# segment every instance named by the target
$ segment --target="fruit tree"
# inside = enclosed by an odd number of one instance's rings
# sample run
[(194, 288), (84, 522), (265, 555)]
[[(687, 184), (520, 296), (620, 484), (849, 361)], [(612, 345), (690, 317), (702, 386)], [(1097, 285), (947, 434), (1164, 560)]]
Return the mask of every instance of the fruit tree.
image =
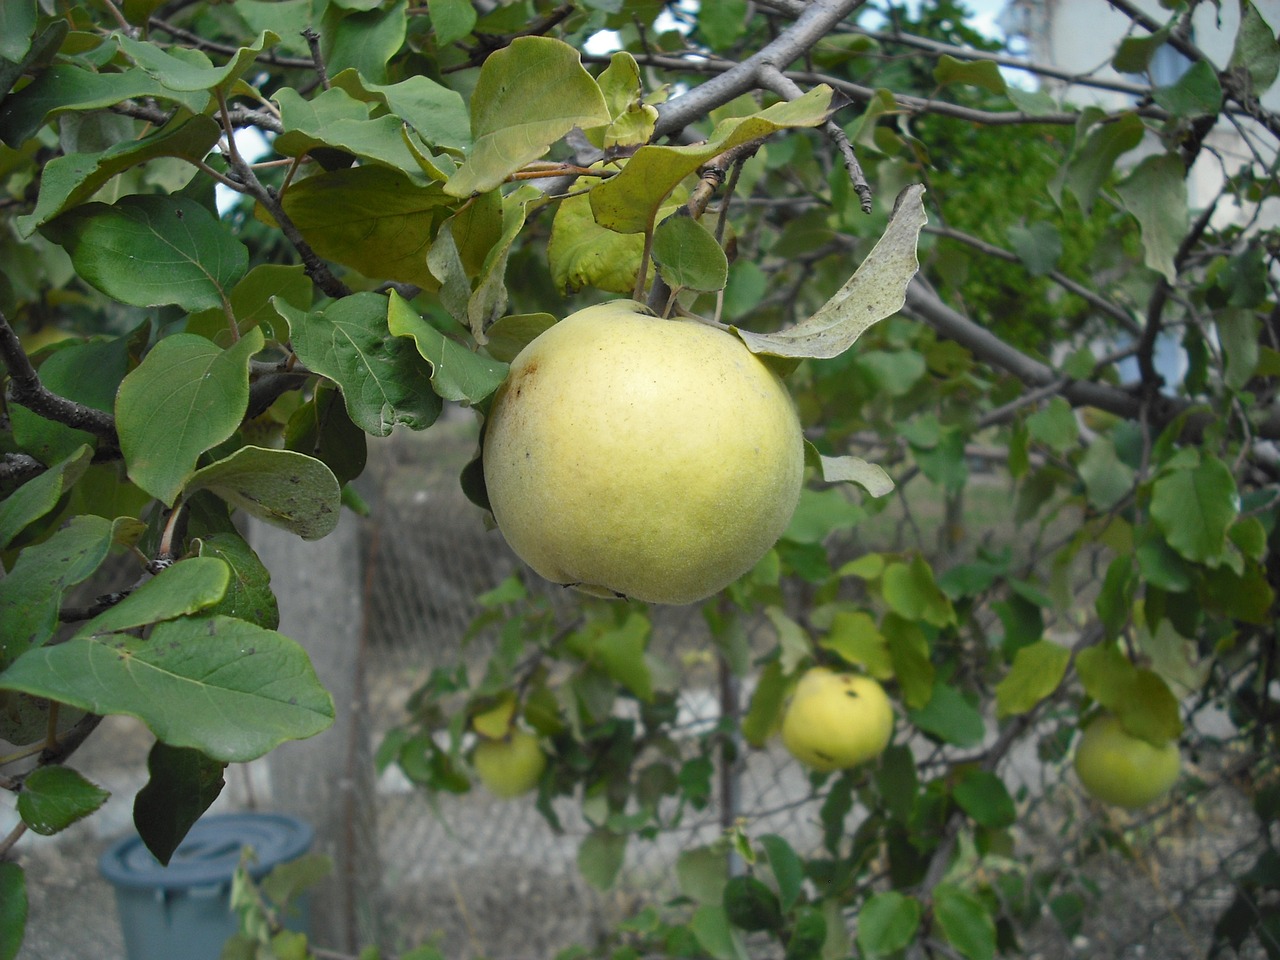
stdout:
[[(591, 882), (607, 887), (627, 850), (705, 801), (714, 765), (782, 741), (822, 802), (823, 844), (810, 851), (741, 823), (710, 849), (684, 899), (601, 947), (624, 956), (855, 956), (992, 958), (1042, 906), (1007, 864), (1020, 813), (1005, 770), (1019, 744), (1104, 803), (1151, 813), (1204, 788), (1183, 732), (1209, 709), (1229, 718), (1225, 752), (1261, 823), (1257, 858), (1213, 932), (1215, 950), (1256, 945), (1279, 957), (1279, 815), (1276, 591), (1280, 583), (1280, 256), (1276, 8), (1253, 0), (1087, 0), (1099, 27), (1087, 72), (1011, 55), (973, 28), (954, 0), (681, 0), (4, 0), (0, 13), (0, 787), (15, 799), (19, 822), (0, 842), (0, 960), (16, 956), (39, 881), (7, 856), (25, 831), (52, 835), (96, 811), (105, 794), (76, 770), (76, 752), (110, 713), (137, 717), (156, 737), (134, 822), (162, 861), (219, 793), (224, 768), (326, 730), (335, 708), (309, 663), (307, 635), (282, 635), (269, 575), (237, 521), (247, 515), (315, 540), (365, 507), (355, 490), (372, 438), (430, 429), (447, 405), (471, 409), (483, 433), (460, 484), (533, 572), (581, 590), (550, 602), (533, 573), (480, 596), (477, 628), (501, 633), (487, 670), (433, 675), (380, 753), (424, 790), (531, 794), (553, 824), (558, 803), (577, 802), (591, 829), (578, 860)], [(746, 692), (688, 757), (674, 733), (680, 670), (651, 651), (653, 604), (701, 604), (718, 668)], [(971, 491), (994, 483), (1007, 493), (1003, 536), (965, 523)], [(880, 520), (904, 532), (892, 548), (860, 550), (850, 531)], [(910, 505), (923, 488), (941, 516), (927, 537)], [(747, 622), (770, 624), (768, 649), (748, 643)]]

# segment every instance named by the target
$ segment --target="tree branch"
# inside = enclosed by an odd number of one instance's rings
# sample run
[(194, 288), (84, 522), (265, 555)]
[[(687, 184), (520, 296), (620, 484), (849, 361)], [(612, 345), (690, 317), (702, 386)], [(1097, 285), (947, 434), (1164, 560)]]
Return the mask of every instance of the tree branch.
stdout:
[[(1069, 292), (1079, 297), (1120, 324), (1124, 329), (1135, 336), (1141, 334), (1141, 327), (1124, 308), (1057, 270), (1051, 270), (1045, 276)], [(1021, 262), (1016, 254), (957, 229), (948, 227), (927, 225), (923, 228), (925, 232), (955, 240), (992, 257), (1010, 262)]]
[(7, 318), (0, 311), (0, 358), (10, 377), (9, 395), (11, 400), (50, 420), (92, 433), (117, 449), (119, 442), (113, 415), (67, 399), (51, 392), (43, 384)]
[[(1048, 365), (1023, 353), (946, 304), (917, 277), (908, 287), (905, 310), (947, 337), (966, 347), (980, 360), (1008, 372), (1032, 388), (1047, 387), (1065, 378)], [(1197, 442), (1208, 428), (1221, 420), (1210, 411), (1195, 407), (1189, 402), (1159, 394), (1145, 398), (1120, 388), (1097, 382), (1067, 379), (1060, 394), (1074, 406), (1092, 406), (1130, 420), (1138, 420), (1145, 416), (1158, 429), (1185, 415), (1181, 438), (1187, 442)], [(1272, 440), (1280, 439), (1280, 409), (1271, 407), (1256, 426), (1255, 437)]]
[(761, 68), (767, 66), (781, 69), (803, 56), (841, 20), (862, 5), (866, 0), (815, 0), (807, 5), (796, 21), (774, 40), (747, 59), (725, 70), (712, 79), (658, 107), (659, 116), (655, 126), (655, 136), (670, 136), (738, 96), (763, 86), (760, 77)]

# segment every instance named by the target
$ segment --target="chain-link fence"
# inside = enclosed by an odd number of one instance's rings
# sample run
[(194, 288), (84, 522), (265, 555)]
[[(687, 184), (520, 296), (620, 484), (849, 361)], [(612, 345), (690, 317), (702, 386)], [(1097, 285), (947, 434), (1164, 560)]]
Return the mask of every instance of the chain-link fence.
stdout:
[[(590, 945), (642, 905), (661, 902), (676, 893), (675, 862), (681, 851), (709, 842), (738, 817), (752, 835), (780, 833), (799, 851), (816, 849), (821, 840), (820, 805), (804, 772), (778, 746), (747, 752), (735, 769), (718, 777), (714, 802), (651, 841), (633, 840), (617, 884), (605, 895), (590, 888), (577, 871), (576, 852), (589, 827), (569, 802), (557, 807), (564, 832), (553, 831), (530, 800), (496, 801), (480, 790), (463, 796), (424, 796), (393, 768), (379, 780), (376, 805), (383, 878), (383, 939), (392, 950), (435, 941), (448, 957), (483, 956), (498, 960), (549, 958), (570, 944)], [(1048, 712), (1005, 758), (1000, 770), (1020, 806), (1014, 848), (996, 856), (959, 850), (980, 869), (1005, 875), (992, 886), (1005, 898), (1004, 911), (1019, 919), (1017, 955), (1029, 958), (1103, 957), (1186, 958), (1207, 956), (1215, 923), (1239, 892), (1236, 881), (1264, 850), (1271, 825), (1257, 822), (1229, 718), (1209, 704), (1189, 718), (1184, 786), (1168, 805), (1139, 815), (1120, 813), (1089, 802), (1052, 746), (1060, 719)], [(518, 565), (496, 532), (483, 530), (480, 511), (464, 499), (457, 474), (474, 451), (474, 429), (461, 419), (436, 426), (427, 437), (407, 435), (380, 445), (373, 469), (375, 508), (364, 533), (369, 650), (368, 687), (375, 737), (403, 720), (406, 696), (436, 667), (454, 665), (460, 657), (480, 665), (488, 653), (481, 639), (465, 647), (462, 641), (477, 610), (474, 596), (504, 580)], [(713, 658), (684, 657), (679, 719), (692, 738), (747, 694), (724, 689)], [(699, 611), (694, 608), (663, 611), (655, 619), (653, 646), (658, 654), (711, 648)], [(948, 758), (923, 741), (916, 757), (940, 766)], [(1087, 556), (1075, 587), (1085, 591), (1092, 574)], [(1242, 955), (1262, 957), (1264, 949), (1247, 944)], [(772, 642), (768, 626), (760, 624), (758, 642)], [(908, 522), (916, 528), (929, 519), (914, 515)]]

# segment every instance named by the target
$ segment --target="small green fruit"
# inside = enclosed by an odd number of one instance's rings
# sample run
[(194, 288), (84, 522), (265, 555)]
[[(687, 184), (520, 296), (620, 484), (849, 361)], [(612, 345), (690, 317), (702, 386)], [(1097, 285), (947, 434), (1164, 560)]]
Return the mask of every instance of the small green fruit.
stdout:
[(542, 577), (602, 596), (625, 596), (656, 603), (689, 604), (710, 596), (752, 568), (786, 529), (799, 498), (804, 468), (803, 437), (795, 409), (780, 378), (732, 334), (697, 321), (655, 319), (634, 301), (614, 301), (581, 310), (549, 328), (519, 353), (493, 403), (486, 426), (483, 461), (486, 490), (495, 520), (512, 549)]
[(1180, 773), (1180, 756), (1177, 744), (1172, 741), (1156, 746), (1125, 731), (1118, 718), (1104, 713), (1086, 727), (1075, 754), (1074, 765), (1077, 775), (1087, 792), (1100, 801), (1129, 809), (1137, 809), (1148, 805), (1168, 792)]
[(535, 735), (523, 730), (514, 729), (501, 739), (482, 738), (475, 748), (472, 763), (481, 782), (493, 796), (505, 799), (517, 797), (535, 788), (548, 762)]
[(802, 676), (784, 713), (781, 731), (784, 746), (797, 760), (819, 771), (830, 771), (852, 767), (877, 757), (886, 747), (892, 734), (894, 719), (891, 703), (880, 684), (870, 677), (835, 672), (823, 667), (813, 667)]

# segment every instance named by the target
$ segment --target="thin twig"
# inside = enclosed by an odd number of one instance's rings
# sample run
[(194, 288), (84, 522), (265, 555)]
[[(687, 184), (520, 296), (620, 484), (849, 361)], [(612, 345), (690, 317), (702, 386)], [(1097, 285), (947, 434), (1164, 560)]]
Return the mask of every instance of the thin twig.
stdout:
[[(865, 215), (872, 212), (872, 191), (852, 144), (843, 128), (833, 120), (826, 120), (822, 129), (835, 146), (842, 159), (853, 187), (860, 199), (860, 206)], [(773, 64), (766, 63), (760, 67), (758, 72), (761, 84), (788, 101), (799, 99), (804, 92), (794, 81), (787, 77)]]

